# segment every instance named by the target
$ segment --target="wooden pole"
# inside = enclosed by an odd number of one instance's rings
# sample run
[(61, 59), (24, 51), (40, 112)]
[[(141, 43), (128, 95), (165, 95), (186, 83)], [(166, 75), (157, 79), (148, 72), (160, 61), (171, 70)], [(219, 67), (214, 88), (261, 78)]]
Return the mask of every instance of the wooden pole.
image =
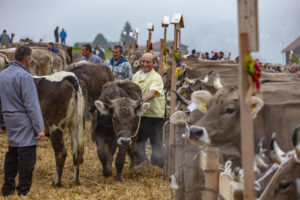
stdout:
[(250, 51), (258, 51), (259, 48), (258, 43), (258, 28), (257, 5), (257, 0), (238, 0), (238, 13), (239, 35), (239, 44), (240, 62), (239, 66), (241, 87), (240, 88), (240, 104), (241, 136), (242, 167), (244, 168), (244, 200), (255, 200), (254, 183), (254, 174), (253, 170), (254, 154), (254, 144), (253, 127), (253, 123), (251, 111), (251, 96), (247, 96), (247, 94), (251, 94), (251, 82), (250, 77), (243, 66)]
[(254, 174), (253, 170), (254, 156), (254, 147), (253, 124), (251, 111), (251, 107), (247, 101), (247, 92), (250, 88), (250, 83), (249, 76), (245, 69), (244, 69), (243, 65), (246, 61), (247, 55), (249, 54), (248, 37), (248, 33), (240, 33), (239, 37), (240, 49), (240, 73), (241, 87), (240, 86), (241, 93), (240, 97), (241, 129), (241, 139), (242, 161), (242, 165), (244, 169), (244, 200), (255, 200), (254, 185)]
[(179, 38), (178, 43), (179, 41), (178, 46), (179, 50), (181, 47), (180, 45), (181, 41), (181, 31), (179, 29), (178, 33), (179, 31)]
[(160, 42), (160, 54), (159, 67), (158, 71), (161, 76), (163, 75), (163, 65), (164, 51), (164, 39), (161, 39)]
[(136, 33), (136, 38), (134, 44), (134, 53), (138, 52), (137, 51), (137, 48), (136, 47), (138, 43), (137, 40), (138, 42), (138, 33)]
[[(176, 65), (177, 65), (175, 59), (173, 55), (172, 60), (171, 78), (171, 90), (176, 90), (176, 75), (175, 77)], [(174, 143), (174, 124), (172, 123), (170, 123), (170, 129), (169, 142), (169, 146), (172, 147)], [(171, 100), (170, 111), (170, 115), (172, 115), (175, 111), (176, 101), (176, 97), (174, 93), (171, 93)], [(179, 25), (175, 24), (174, 31), (174, 35), (173, 50), (171, 51), (176, 52), (177, 47), (176, 45), (178, 40), (177, 27)], [(174, 171), (171, 171), (173, 169), (170, 169), (170, 174), (174, 173)], [(171, 168), (172, 167), (172, 163), (170, 163)]]

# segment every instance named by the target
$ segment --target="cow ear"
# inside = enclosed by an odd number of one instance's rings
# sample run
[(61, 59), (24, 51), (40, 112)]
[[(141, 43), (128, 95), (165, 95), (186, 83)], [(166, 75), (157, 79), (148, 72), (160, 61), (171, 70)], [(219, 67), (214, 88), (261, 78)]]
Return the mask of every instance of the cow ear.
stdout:
[(142, 103), (144, 104), (140, 104), (136, 109), (136, 113), (139, 117), (140, 116), (146, 111), (150, 108), (150, 103)]
[(109, 114), (109, 110), (102, 101), (96, 100), (95, 103), (96, 108), (98, 109), (100, 113), (104, 115), (108, 115)]
[(258, 113), (262, 108), (264, 104), (264, 101), (261, 99), (255, 96), (253, 96), (251, 97), (252, 107), (252, 112), (253, 120), (257, 115)]

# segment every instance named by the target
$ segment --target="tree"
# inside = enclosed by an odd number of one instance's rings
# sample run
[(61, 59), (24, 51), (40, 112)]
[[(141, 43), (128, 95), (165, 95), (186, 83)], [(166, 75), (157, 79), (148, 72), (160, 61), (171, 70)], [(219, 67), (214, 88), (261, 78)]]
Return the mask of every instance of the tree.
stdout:
[(106, 38), (105, 38), (103, 34), (99, 33), (98, 33), (93, 42), (92, 45), (94, 48), (99, 42), (101, 46), (101, 47), (105, 49), (109, 48), (108, 47), (108, 42)]
[[(130, 38), (129, 33), (134, 31), (132, 29), (132, 28), (129, 22), (127, 20), (125, 24), (125, 25), (121, 33), (120, 41), (122, 42), (123, 40), (123, 32), (126, 32), (125, 40), (126, 46), (127, 49), (129, 44)], [(132, 38), (132, 44), (134, 44), (134, 38)]]

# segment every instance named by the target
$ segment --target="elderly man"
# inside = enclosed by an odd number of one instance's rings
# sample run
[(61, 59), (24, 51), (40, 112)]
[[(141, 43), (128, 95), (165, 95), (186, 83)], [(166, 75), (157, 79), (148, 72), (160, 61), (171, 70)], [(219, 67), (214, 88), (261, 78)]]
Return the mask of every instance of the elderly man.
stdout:
[[(8, 141), (8, 152), (6, 153), (4, 165), (4, 183), (2, 189), (3, 196), (11, 195), (17, 189), (19, 195), (25, 195), (29, 192), (32, 182), (32, 175), (36, 159), (36, 146), (38, 145), (38, 141), (44, 138), (44, 123), (41, 111), (36, 87), (33, 79), (31, 75), (28, 71), (28, 67), (31, 59), (31, 51), (30, 47), (24, 46), (19, 46), (15, 52), (15, 58), (16, 62), (14, 62), (0, 74), (0, 127), (4, 130), (6, 129)], [(19, 183), (17, 187), (15, 185), (15, 177), (19, 171)]]
[(112, 51), (112, 55), (113, 57), (105, 63), (106, 67), (107, 65), (113, 73), (116, 79), (121, 80), (131, 80), (132, 78), (132, 71), (131, 66), (128, 61), (127, 59), (122, 56), (123, 52), (123, 48), (119, 45), (114, 46), (114, 47)]
[(138, 137), (136, 144), (136, 152), (137, 164), (138, 164), (148, 159), (145, 150), (145, 143), (149, 137), (152, 148), (151, 163), (160, 167), (163, 167), (163, 160), (164, 154), (162, 146), (162, 127), (164, 122), (165, 104), (165, 98), (163, 88), (164, 88), (163, 81), (160, 75), (153, 69), (154, 65), (154, 59), (152, 53), (147, 53), (142, 56), (140, 64), (142, 70), (138, 72), (133, 76), (132, 82), (138, 84), (142, 90), (142, 102), (150, 102), (150, 108), (142, 115)]
[(92, 53), (92, 48), (90, 44), (84, 44), (82, 47), (81, 52), (82, 56), (83, 56), (81, 60), (86, 60), (84, 61), (92, 62), (96, 64), (102, 64), (102, 59), (99, 57), (93, 54)]

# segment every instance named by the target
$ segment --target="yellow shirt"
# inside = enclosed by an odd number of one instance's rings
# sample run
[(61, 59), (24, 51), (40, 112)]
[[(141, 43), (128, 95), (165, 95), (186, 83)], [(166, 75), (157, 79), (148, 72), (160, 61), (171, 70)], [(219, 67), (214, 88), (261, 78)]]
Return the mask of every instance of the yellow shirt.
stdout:
[(142, 115), (146, 117), (157, 118), (164, 118), (165, 110), (165, 97), (163, 87), (164, 87), (162, 78), (161, 77), (153, 68), (147, 75), (143, 80), (141, 77), (142, 71), (136, 72), (132, 78), (132, 82), (136, 83), (141, 88), (142, 92), (142, 96), (144, 96), (149, 93), (148, 92), (152, 90), (156, 90), (156, 96), (152, 99), (148, 101), (150, 104), (150, 108)]

